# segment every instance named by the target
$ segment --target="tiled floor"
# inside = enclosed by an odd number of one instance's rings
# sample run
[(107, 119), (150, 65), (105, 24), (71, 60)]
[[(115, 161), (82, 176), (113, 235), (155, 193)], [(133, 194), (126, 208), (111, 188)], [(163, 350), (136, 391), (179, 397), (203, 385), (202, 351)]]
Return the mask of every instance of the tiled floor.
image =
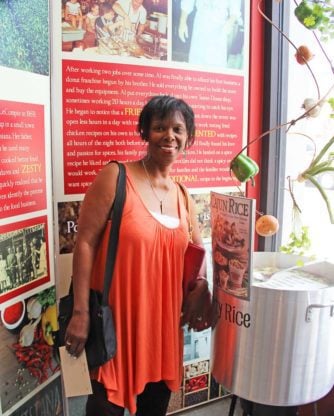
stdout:
[[(228, 398), (220, 399), (207, 404), (201, 406), (195, 407), (186, 411), (175, 413), (176, 416), (228, 416), (230, 407), (231, 400), (228, 396)], [(69, 400), (69, 416), (84, 416), (85, 402), (85, 398), (73, 398)], [(237, 401), (235, 409), (233, 416), (242, 416), (242, 411), (240, 408), (239, 401)]]

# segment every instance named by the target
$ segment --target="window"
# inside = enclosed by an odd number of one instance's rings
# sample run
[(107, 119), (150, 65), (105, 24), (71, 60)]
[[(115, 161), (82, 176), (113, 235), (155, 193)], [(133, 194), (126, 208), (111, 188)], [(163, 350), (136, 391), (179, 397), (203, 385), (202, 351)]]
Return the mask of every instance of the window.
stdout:
[[(333, 243), (334, 239), (334, 225), (330, 223), (329, 215), (324, 201), (316, 187), (309, 182), (299, 183), (295, 181), (299, 174), (305, 170), (312, 159), (314, 152), (319, 153), (323, 145), (334, 136), (334, 119), (330, 118), (331, 108), (329, 104), (325, 103), (318, 117), (310, 117), (300, 120), (287, 132), (286, 141), (286, 161), (285, 176), (293, 179), (293, 189), (296, 200), (302, 211), (300, 219), (302, 225), (309, 227), (309, 235), (311, 239), (311, 247), (310, 252), (315, 254), (318, 259), (326, 259), (334, 261)], [(295, 4), (291, 1), (289, 37), (297, 47), (307, 45), (314, 55), (313, 59), (309, 63), (319, 86), (320, 96), (324, 96), (333, 88), (326, 98), (334, 97), (334, 75), (330, 64), (324, 55), (312, 31), (307, 29), (297, 21), (294, 14)], [(287, 120), (296, 119), (303, 111), (302, 105), (305, 98), (312, 98), (317, 100), (317, 89), (316, 84), (307, 66), (298, 64), (295, 58), (295, 49), (290, 45), (289, 50), (289, 60), (287, 102)], [(297, 223), (292, 221), (292, 200), (287, 190), (284, 194), (282, 231), (282, 241), (284, 245)], [(319, 174), (317, 178), (324, 189), (334, 210), (334, 172)], [(330, 60), (334, 62), (334, 40), (322, 44)], [(285, 179), (286, 188), (289, 184)], [(334, 146), (329, 150), (334, 152)]]

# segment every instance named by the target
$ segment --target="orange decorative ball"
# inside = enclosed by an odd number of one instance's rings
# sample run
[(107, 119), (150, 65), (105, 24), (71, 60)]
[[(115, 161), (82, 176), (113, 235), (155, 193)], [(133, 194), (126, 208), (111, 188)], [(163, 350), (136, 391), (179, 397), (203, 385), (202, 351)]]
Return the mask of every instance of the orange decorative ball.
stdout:
[(303, 45), (298, 48), (296, 53), (295, 56), (298, 63), (302, 65), (306, 64), (306, 62), (309, 62), (313, 57), (314, 56), (308, 47), (304, 45)]
[(279, 223), (276, 217), (275, 217), (271, 215), (261, 215), (257, 220), (255, 226), (256, 232), (261, 236), (266, 237), (274, 235), (278, 230), (279, 228)]

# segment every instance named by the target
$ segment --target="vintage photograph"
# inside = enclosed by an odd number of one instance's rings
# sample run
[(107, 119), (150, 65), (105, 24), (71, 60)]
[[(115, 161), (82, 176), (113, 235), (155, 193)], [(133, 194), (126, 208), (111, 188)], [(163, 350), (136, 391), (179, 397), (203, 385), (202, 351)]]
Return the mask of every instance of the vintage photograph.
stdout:
[(210, 196), (209, 192), (204, 194), (192, 194), (192, 197), (195, 203), (196, 211), (200, 229), (202, 239), (206, 240), (210, 238), (211, 236), (210, 212)]
[(56, 336), (58, 328), (55, 287), (53, 286), (26, 299), (15, 302), (1, 310), (0, 317), (0, 334), (1, 338), (0, 355), (1, 364), (0, 371), (0, 386), (1, 408), (3, 413), (19, 402), (24, 399), (40, 385), (47, 382), (49, 378), (57, 374), (60, 369), (58, 356), (55, 346)]
[(173, 61), (187, 62), (191, 64), (224, 68), (242, 69), (244, 57), (244, 34), (245, 12), (245, 0), (173, 0), (172, 45), (172, 57)]
[(62, 52), (83, 52), (91, 54), (141, 58), (160, 60), (167, 60), (167, 54), (168, 0), (64, 0), (62, 4)]
[(8, 231), (2, 232), (0, 228), (0, 296), (15, 290), (20, 289), (20, 293), (26, 291), (31, 287), (31, 283), (43, 279), (49, 275), (48, 267), (47, 231), (45, 222), (32, 225), (26, 224), (26, 227), (19, 228), (12, 231)]

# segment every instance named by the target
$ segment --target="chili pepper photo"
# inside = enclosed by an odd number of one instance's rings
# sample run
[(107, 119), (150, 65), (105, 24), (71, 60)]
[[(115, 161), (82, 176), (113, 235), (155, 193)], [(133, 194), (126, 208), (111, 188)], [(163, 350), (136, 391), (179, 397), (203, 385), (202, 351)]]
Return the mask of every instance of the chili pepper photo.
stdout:
[(186, 394), (187, 393), (195, 391), (202, 389), (207, 388), (208, 384), (208, 376), (206, 375), (200, 375), (202, 376), (198, 376), (186, 381), (185, 390)]

